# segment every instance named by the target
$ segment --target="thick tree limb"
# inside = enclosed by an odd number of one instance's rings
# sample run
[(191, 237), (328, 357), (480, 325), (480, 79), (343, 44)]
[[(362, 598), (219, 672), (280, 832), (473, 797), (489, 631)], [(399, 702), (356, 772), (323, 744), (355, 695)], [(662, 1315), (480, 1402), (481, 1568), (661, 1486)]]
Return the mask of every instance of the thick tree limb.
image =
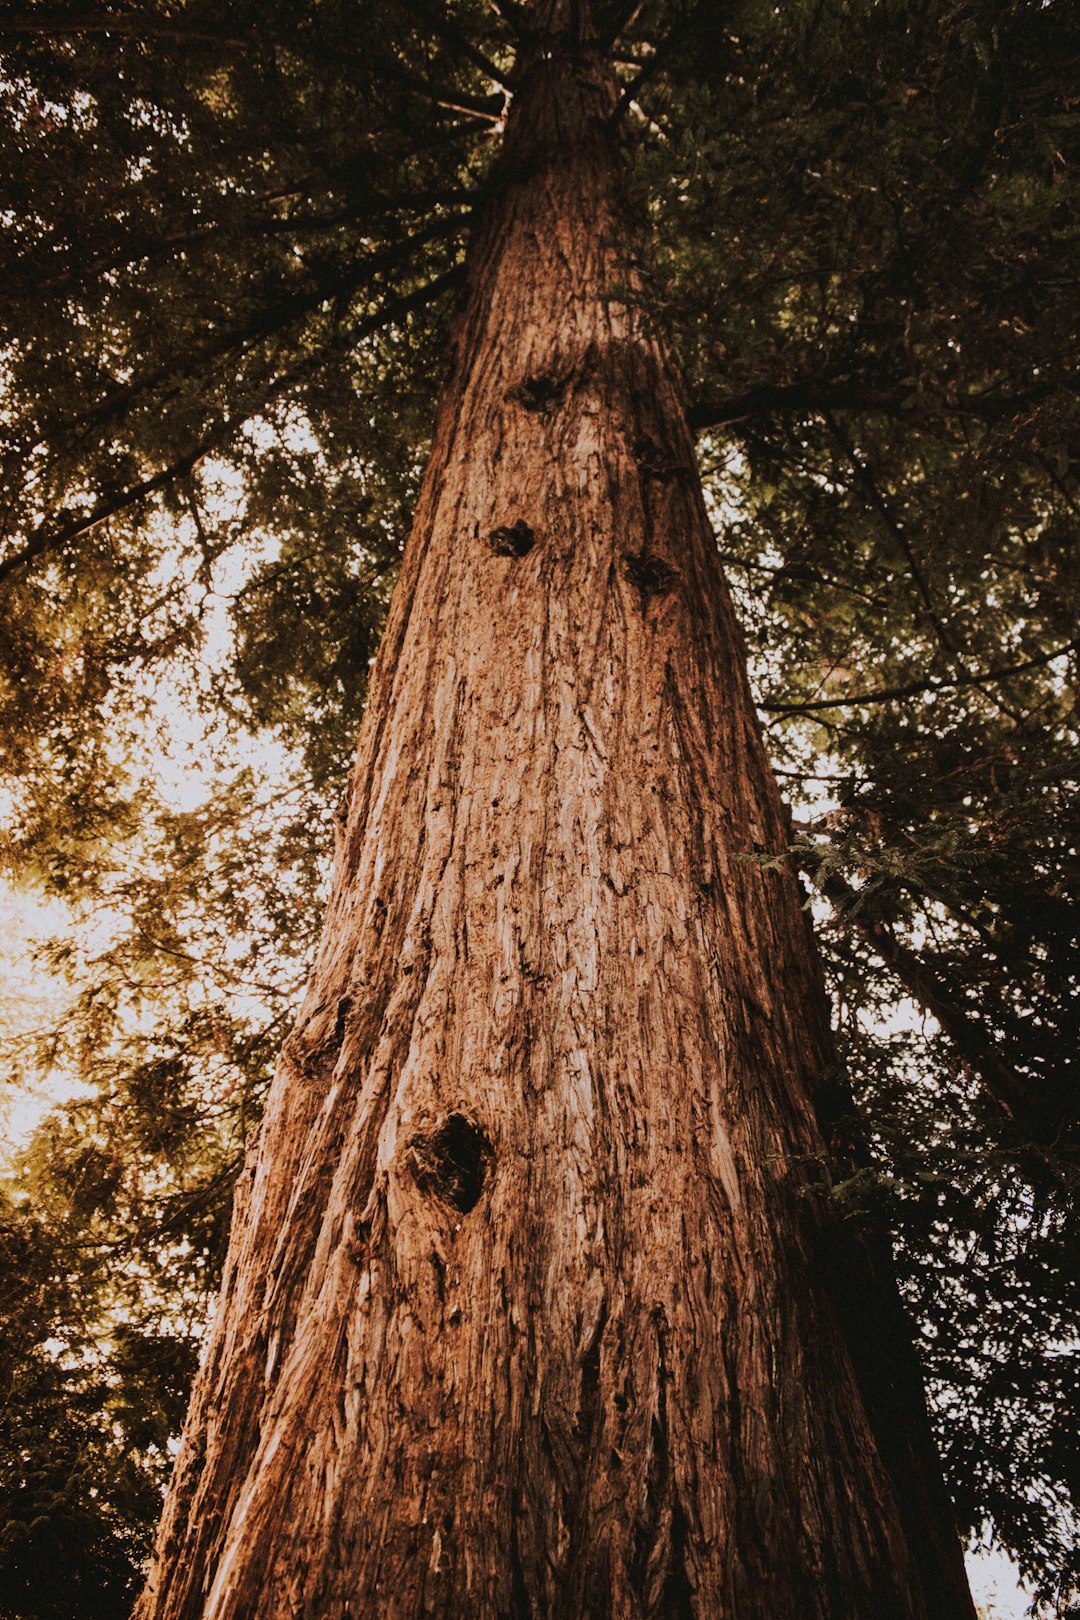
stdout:
[(167, 40), (173, 43), (209, 44), (236, 49), (249, 49), (255, 41), (204, 28), (190, 29), (175, 21), (158, 20), (137, 14), (117, 12), (53, 12), (34, 11), (11, 14), (0, 18), (0, 35), (6, 33), (50, 36), (93, 35), (115, 36), (139, 40), (144, 39)]

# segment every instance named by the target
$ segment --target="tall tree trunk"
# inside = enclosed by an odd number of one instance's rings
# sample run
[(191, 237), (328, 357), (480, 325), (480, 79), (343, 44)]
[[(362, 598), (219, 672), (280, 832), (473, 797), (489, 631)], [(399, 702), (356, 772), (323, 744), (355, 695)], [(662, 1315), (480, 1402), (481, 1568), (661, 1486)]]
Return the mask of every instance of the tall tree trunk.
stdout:
[(141, 1619), (320, 1617), (852, 1617), (971, 1616), (964, 1577), (889, 1290), (875, 1282), (866, 1244), (834, 1232), (806, 1186), (824, 1147), (813, 1098), (831, 1091), (827, 1005), (794, 878), (776, 862), (789, 837), (755, 722), (740, 645), (699, 487), (680, 385), (646, 309), (620, 186), (611, 70), (541, 3), (549, 28), (524, 67), (489, 208), (470, 257), (469, 288), (426, 480), (370, 694), (317, 968), (274, 1084), (256, 1158), (242, 1180), (218, 1319), (198, 1384)]

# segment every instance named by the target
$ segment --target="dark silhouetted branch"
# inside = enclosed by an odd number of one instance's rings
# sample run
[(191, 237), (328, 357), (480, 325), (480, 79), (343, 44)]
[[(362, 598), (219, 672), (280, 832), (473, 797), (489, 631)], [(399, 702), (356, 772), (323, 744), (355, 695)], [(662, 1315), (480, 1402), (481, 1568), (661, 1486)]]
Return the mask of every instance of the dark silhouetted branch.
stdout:
[(1062, 1100), (1018, 1073), (994, 1048), (994, 1036), (982, 1021), (916, 952), (902, 942), (884, 921), (873, 916), (860, 895), (838, 871), (828, 869), (811, 841), (805, 840), (796, 847), (795, 858), (801, 868), (830, 903), (839, 922), (856, 928), (900, 984), (937, 1022), (965, 1067), (1025, 1139), (1042, 1148), (1059, 1147), (1075, 1123), (1075, 1111), (1062, 1106)]
[[(60, 525), (42, 525), (20, 549), (0, 560), (0, 585), (21, 568), (46, 554), (56, 552), (110, 518), (121, 514), (188, 474), (206, 456), (223, 445), (275, 397), (298, 378), (303, 367), (292, 370), (271, 384), (246, 411), (222, 418), (187, 451), (164, 468), (117, 493), (107, 496), (82, 515), (67, 514)], [(457, 265), (432, 281), (388, 304), (356, 328), (356, 337), (369, 336), (428, 304), (459, 283), (462, 271)]]
[(719, 0), (696, 0), (658, 43), (653, 53), (632, 81), (624, 87), (612, 116), (612, 122), (618, 122), (636, 99), (640, 91), (668, 61), (675, 50), (681, 45), (700, 16), (717, 4)]
[(11, 13), (0, 17), (0, 33), (48, 36), (100, 35), (139, 40), (147, 39), (166, 40), (172, 43), (211, 44), (217, 47), (249, 49), (255, 41), (200, 27), (196, 29), (186, 27), (180, 22), (121, 12), (54, 12), (34, 11)]
[(699, 433), (761, 418), (789, 415), (822, 415), (825, 411), (882, 412), (903, 417), (912, 416), (927, 397), (948, 416), (968, 416), (987, 421), (1003, 420), (1054, 394), (1060, 387), (1074, 393), (1080, 386), (1074, 378), (1049, 382), (1006, 393), (977, 391), (955, 400), (939, 400), (932, 396), (919, 396), (913, 387), (903, 382), (880, 385), (855, 379), (806, 379), (785, 384), (754, 386), (738, 394), (693, 402), (687, 414), (692, 430)]
[[(177, 353), (164, 364), (104, 398), (82, 415), (46, 425), (43, 435), (34, 445), (20, 444), (17, 452), (22, 459), (39, 443), (62, 443), (65, 437), (121, 419), (134, 404), (179, 374), (189, 375), (200, 366), (246, 352), (338, 298), (354, 296), (386, 273), (405, 268), (414, 250), (441, 238), (454, 236), (464, 228), (467, 215), (439, 218), (408, 238), (370, 257), (348, 271), (325, 276), (313, 289), (285, 297), (263, 308), (253, 322), (221, 332), (200, 346)], [(399, 299), (386, 305), (392, 311), (401, 305)]]
[(950, 679), (925, 680), (869, 692), (851, 694), (842, 698), (809, 699), (798, 703), (773, 703), (759, 705), (763, 712), (773, 714), (801, 714), (820, 710), (856, 707), (898, 700), (933, 692), (988, 685), (1047, 665), (1080, 647), (1080, 637), (1048, 653), (1016, 664), (978, 673), (966, 673)]

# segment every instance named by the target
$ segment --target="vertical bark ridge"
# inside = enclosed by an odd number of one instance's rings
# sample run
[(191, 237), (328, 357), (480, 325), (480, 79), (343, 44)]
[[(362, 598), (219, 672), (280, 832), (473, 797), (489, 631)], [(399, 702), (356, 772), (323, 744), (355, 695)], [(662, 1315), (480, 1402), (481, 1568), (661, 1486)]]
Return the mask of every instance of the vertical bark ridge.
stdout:
[(972, 1614), (948, 1533), (930, 1554), (909, 1526), (941, 1509), (929, 1475), (903, 1508), (871, 1422), (836, 1308), (821, 1281), (820, 1215), (805, 1186), (822, 1147), (812, 1097), (832, 1065), (825, 1001), (794, 879), (770, 863), (788, 844), (783, 812), (760, 745), (740, 644), (698, 483), (679, 383), (648, 314), (619, 192), (612, 74), (588, 49), (588, 13), (552, 2), (535, 10), (546, 42), (523, 67), (488, 214), (470, 256), (470, 287), (422, 495), (368, 703), (318, 963), (238, 1199), (226, 1282), (140, 1620), (366, 1616), (765, 1617), (895, 1620)]

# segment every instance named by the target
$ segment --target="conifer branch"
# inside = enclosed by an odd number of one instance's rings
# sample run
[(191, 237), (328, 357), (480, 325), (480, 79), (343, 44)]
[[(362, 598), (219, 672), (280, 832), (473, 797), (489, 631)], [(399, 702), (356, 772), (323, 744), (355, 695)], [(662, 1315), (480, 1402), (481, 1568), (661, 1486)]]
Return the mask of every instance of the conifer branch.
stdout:
[(897, 518), (880, 490), (869, 469), (837, 422), (831, 410), (825, 408), (821, 414), (831, 435), (847, 461), (868, 504), (877, 514), (893, 537), (907, 564), (910, 575), (938, 641), (946, 651), (954, 651), (954, 643), (935, 606), (925, 574), (910, 542), (903, 521)]
[[(189, 375), (201, 364), (214, 363), (230, 355), (242, 355), (337, 298), (353, 296), (378, 278), (407, 264), (414, 250), (443, 237), (452, 236), (464, 227), (465, 217), (439, 218), (401, 242), (365, 260), (356, 273), (327, 276), (308, 292), (292, 295), (263, 308), (255, 322), (228, 329), (194, 351), (179, 352), (140, 379), (121, 388), (84, 413), (50, 425), (37, 441), (17, 447), (21, 460), (40, 444), (60, 444), (69, 436), (122, 418), (137, 401), (180, 374)], [(372, 330), (393, 320), (403, 300), (396, 300), (385, 306), (389, 312)], [(457, 276), (456, 266), (446, 275)]]
[[(697, 400), (688, 409), (688, 420), (692, 430), (699, 434), (715, 428), (734, 426), (753, 419), (785, 415), (822, 415), (825, 411), (880, 412), (909, 418), (923, 402), (913, 387), (903, 382), (878, 384), (848, 377), (834, 380), (806, 379), (779, 385), (760, 384), (726, 397)], [(984, 391), (972, 392), (957, 400), (933, 401), (949, 416), (970, 416), (979, 420), (1000, 421), (1048, 397), (1062, 387), (1073, 393), (1080, 387), (1078, 379), (1071, 378), (1037, 385), (1007, 393)]]
[(810, 699), (797, 703), (767, 703), (759, 706), (763, 712), (773, 714), (801, 714), (821, 710), (848, 708), (899, 700), (928, 693), (988, 685), (1047, 665), (1080, 648), (1079, 637), (1045, 654), (1016, 664), (1000, 667), (980, 673), (968, 672), (950, 679), (920, 681), (839, 698)]
[[(241, 224), (219, 223), (141, 243), (130, 243), (124, 248), (83, 265), (79, 272), (69, 269), (27, 282), (27, 294), (56, 293), (84, 286), (106, 274), (150, 261), (155, 255), (181, 251), (225, 239), (253, 240), (282, 235), (300, 237), (346, 225), (363, 225), (384, 215), (437, 206), (461, 210), (464, 215), (474, 207), (479, 191), (451, 190), (418, 194), (395, 205), (384, 199), (365, 200), (365, 204), (327, 214), (295, 215), (250, 220)], [(25, 258), (11, 265), (13, 279), (32, 277), (34, 267), (26, 265)], [(282, 200), (278, 196), (267, 201)]]
[(695, 0), (684, 15), (676, 22), (656, 46), (652, 54), (633, 80), (625, 86), (611, 117), (612, 123), (618, 123), (635, 100), (643, 87), (667, 62), (673, 53), (684, 40), (699, 17), (715, 0)]
[(861, 896), (838, 871), (827, 866), (820, 849), (804, 837), (794, 850), (796, 862), (830, 903), (838, 922), (855, 927), (903, 988), (938, 1023), (962, 1063), (1013, 1126), (1041, 1147), (1053, 1147), (1072, 1123), (1069, 1115), (1041, 1091), (1034, 1093), (1031, 1084), (997, 1054), (984, 1022), (972, 1013), (921, 956), (898, 939), (892, 928), (868, 909)]
[[(224, 444), (308, 369), (308, 362), (276, 379), (246, 410), (222, 418), (180, 457), (155, 473), (102, 500), (83, 515), (68, 515), (61, 526), (42, 525), (21, 548), (0, 560), (0, 586), (16, 571), (46, 554), (55, 552), (109, 519), (119, 515), (191, 473), (200, 461)], [(432, 281), (386, 305), (356, 328), (356, 337), (369, 336), (430, 303), (460, 282), (461, 269), (457, 265)]]
[(613, 5), (608, 9), (610, 13), (605, 19), (601, 31), (601, 44), (604, 49), (611, 50), (626, 30), (632, 26), (637, 17), (644, 8), (645, 0), (626, 0), (622, 5)]
[[(256, 412), (255, 408), (242, 414), (223, 419), (180, 457), (156, 473), (97, 503), (90, 511), (79, 516), (65, 514), (67, 521), (56, 528), (45, 524), (37, 530), (20, 550), (0, 560), (0, 586), (14, 572), (45, 554), (59, 549), (89, 532), (103, 522), (133, 507), (149, 496), (191, 473), (197, 464), (243, 426)], [(268, 395), (260, 400), (259, 409), (268, 402)]]
[(498, 68), (475, 43), (446, 13), (446, 8), (429, 0), (412, 0), (413, 8), (433, 30), (502, 91), (509, 91), (513, 89), (512, 77)]
[(6, 33), (52, 37), (83, 35), (115, 36), (138, 40), (144, 39), (167, 40), (174, 43), (210, 44), (235, 49), (249, 49), (254, 41), (205, 28), (188, 28), (175, 21), (156, 20), (135, 14), (115, 12), (97, 12), (49, 13), (34, 11), (15, 13), (0, 17), (0, 36)]
[(430, 106), (464, 114), (468, 117), (491, 123), (498, 121), (505, 109), (505, 92), (497, 91), (485, 97), (471, 94), (456, 87), (433, 83), (419, 72), (411, 71), (393, 57), (385, 56), (378, 63), (379, 76), (383, 79), (397, 84), (405, 91), (427, 101)]
[(523, 39), (528, 34), (528, 21), (523, 9), (517, 0), (489, 0), (493, 10), (506, 25), (517, 40)]
[[(939, 612), (933, 599), (926, 576), (909, 538), (904, 521), (896, 516), (890, 503), (881, 491), (868, 465), (859, 454), (831, 411), (827, 409), (822, 411), (822, 418), (835, 442), (847, 460), (867, 504), (879, 517), (906, 561), (911, 579), (923, 604), (923, 615), (943, 650), (959, 659), (968, 684), (983, 684), (964, 664), (951, 629)], [(992, 694), (991, 701), (1018, 724), (1021, 716)]]

